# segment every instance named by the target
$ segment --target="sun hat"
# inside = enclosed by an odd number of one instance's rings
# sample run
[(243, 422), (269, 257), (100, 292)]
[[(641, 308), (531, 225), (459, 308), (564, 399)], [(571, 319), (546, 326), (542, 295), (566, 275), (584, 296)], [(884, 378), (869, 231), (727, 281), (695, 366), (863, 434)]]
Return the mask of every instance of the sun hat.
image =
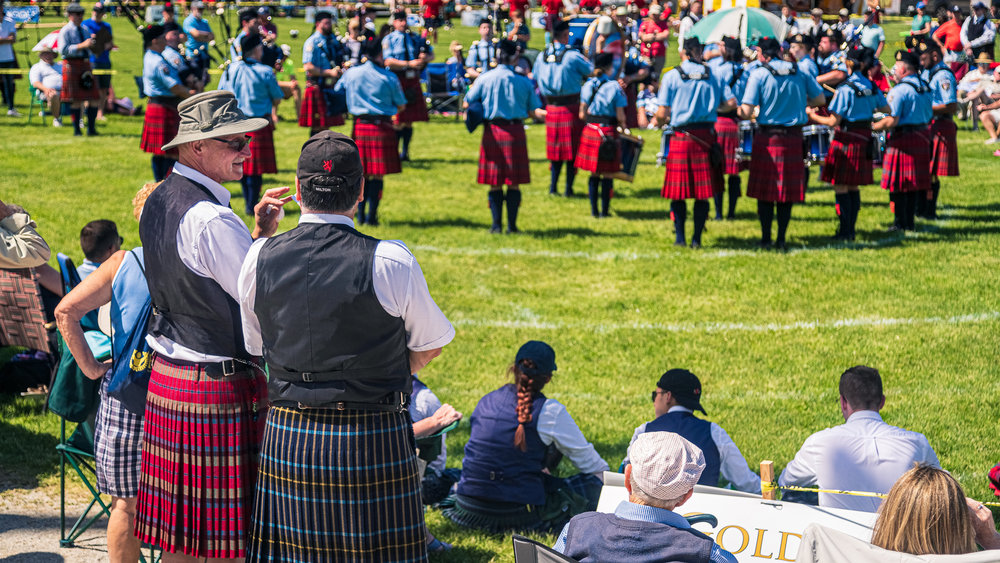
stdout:
[(196, 141), (252, 132), (267, 126), (268, 120), (261, 118), (252, 118), (247, 116), (239, 109), (237, 100), (232, 92), (220, 90), (197, 94), (181, 101), (178, 106), (180, 121), (177, 135), (160, 149), (166, 151), (179, 145)]
[(632, 467), (631, 479), (633, 487), (656, 499), (671, 500), (680, 497), (690, 491), (699, 480), (705, 467), (705, 456), (699, 448), (678, 434), (671, 432), (646, 432), (639, 435), (629, 447), (627, 455)]

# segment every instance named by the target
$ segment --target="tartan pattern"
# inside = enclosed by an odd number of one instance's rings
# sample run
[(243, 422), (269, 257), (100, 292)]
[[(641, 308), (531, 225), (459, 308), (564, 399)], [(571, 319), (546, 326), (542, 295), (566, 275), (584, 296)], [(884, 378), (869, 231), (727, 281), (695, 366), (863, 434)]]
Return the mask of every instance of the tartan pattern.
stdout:
[(930, 130), (932, 145), (931, 165), (930, 172), (931, 176), (959, 176), (959, 165), (957, 139), (957, 126), (953, 119), (937, 119), (931, 122)]
[(176, 108), (150, 102), (147, 107), (144, 117), (140, 146), (143, 151), (152, 154), (166, 156), (177, 159), (177, 148), (165, 152), (160, 148), (175, 138), (178, 132), (180, 118)]
[(574, 165), (577, 169), (591, 172), (593, 174), (615, 173), (621, 171), (621, 151), (620, 144), (617, 148), (615, 158), (610, 161), (601, 161), (598, 157), (602, 135), (613, 138), (617, 140), (618, 134), (615, 126), (589, 123), (584, 127)]
[(381, 176), (400, 173), (401, 169), (396, 132), (388, 118), (377, 123), (365, 122), (355, 119), (353, 126), (352, 137), (357, 145), (364, 168), (365, 176)]
[(45, 319), (38, 285), (34, 277), (34, 269), (18, 269), (14, 270), (0, 269), (0, 346), (20, 346), (50, 352), (49, 336), (44, 327)]
[(735, 117), (723, 116), (719, 115), (715, 127), (717, 134), (717, 139), (723, 150), (725, 165), (723, 173), (726, 175), (736, 175), (747, 168), (747, 163), (744, 162), (737, 153), (737, 148), (740, 143), (739, 126), (739, 122)]
[(274, 406), (268, 413), (262, 446), (251, 530), (249, 536), (248, 561), (309, 561), (426, 562), (423, 510), (412, 423), (408, 413), (325, 409), (303, 410)]
[(62, 88), (60, 94), (60, 98), (62, 102), (73, 101), (100, 100), (100, 95), (97, 78), (96, 75), (93, 80), (93, 86), (89, 89), (84, 89), (80, 83), (81, 76), (87, 71), (92, 71), (91, 64), (87, 58), (81, 59), (64, 59), (62, 62)]
[(888, 135), (883, 163), (883, 171), (881, 183), (882, 188), (894, 193), (899, 192), (926, 191), (930, 189), (930, 178), (931, 142), (929, 136), (929, 128), (924, 130), (901, 133), (894, 130)]
[(804, 201), (805, 195), (805, 152), (801, 127), (796, 127), (783, 130), (761, 129), (755, 134), (752, 151), (746, 195), (762, 201), (772, 202), (795, 203)]
[(143, 422), (142, 417), (133, 413), (124, 407), (120, 401), (107, 394), (110, 381), (110, 374), (104, 378), (101, 387), (101, 398), (95, 426), (94, 441), (97, 487), (102, 493), (121, 498), (132, 498), (138, 496), (141, 463), (142, 429)]
[(142, 541), (171, 552), (178, 552), (197, 557), (222, 558), (244, 558), (261, 435), (265, 417), (254, 412), (256, 408), (266, 409), (266, 384), (263, 374), (252, 376), (245, 373), (214, 380), (197, 367), (175, 365), (158, 356), (152, 368), (144, 419), (141, 471), (135, 534)]
[(303, 95), (300, 107), (298, 124), (302, 127), (317, 128), (324, 129), (329, 127), (342, 125), (345, 123), (343, 115), (327, 115), (326, 104), (321, 88), (317, 85), (313, 83), (308, 83)]
[(868, 155), (868, 148), (872, 140), (872, 132), (869, 124), (862, 126), (857, 126), (836, 129), (822, 169), (821, 181), (836, 185), (853, 186), (869, 185), (874, 183), (873, 174), (873, 164)]
[(661, 192), (662, 197), (673, 200), (694, 199), (711, 199), (714, 193), (723, 191), (723, 168), (713, 168), (710, 161), (710, 146), (716, 142), (716, 135), (713, 129), (701, 128), (682, 132), (678, 130), (670, 138), (669, 152), (666, 159), (664, 183)]
[(546, 132), (546, 158), (551, 161), (573, 161), (580, 146), (580, 138), (585, 124), (578, 118), (579, 102), (568, 106), (547, 105), (545, 118)]
[(408, 101), (402, 112), (398, 113), (394, 116), (394, 120), (397, 124), (429, 121), (427, 104), (422, 90), (419, 76), (414, 78), (405, 78), (405, 73), (395, 73), (399, 79), (402, 90)]
[(243, 175), (247, 176), (277, 173), (277, 169), (273, 136), (274, 124), (270, 122), (270, 118), (268, 115), (268, 126), (248, 134), (252, 139), (249, 145), (251, 152), (251, 157), (243, 162)]
[(503, 124), (485, 123), (481, 144), (477, 183), (487, 185), (521, 185), (530, 183), (530, 171), (525, 132), (522, 123)]

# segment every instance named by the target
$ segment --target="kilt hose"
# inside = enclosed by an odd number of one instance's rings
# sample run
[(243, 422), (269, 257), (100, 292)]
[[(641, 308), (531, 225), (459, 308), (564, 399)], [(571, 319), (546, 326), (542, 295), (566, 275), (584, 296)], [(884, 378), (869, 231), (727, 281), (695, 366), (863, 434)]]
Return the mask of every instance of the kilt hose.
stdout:
[(723, 173), (728, 176), (737, 175), (742, 171), (746, 169), (746, 164), (737, 153), (737, 148), (740, 142), (738, 119), (734, 117), (719, 115), (715, 127), (717, 135), (717, 139), (723, 150), (725, 164)]
[(403, 92), (407, 102), (402, 112), (395, 115), (395, 122), (398, 124), (403, 123), (424, 122), (429, 121), (427, 104), (421, 86), (419, 75), (413, 78), (406, 78), (406, 72), (395, 73), (399, 79)]
[(105, 377), (101, 385), (100, 396), (100, 404), (94, 432), (95, 470), (98, 488), (102, 493), (121, 498), (135, 498), (138, 493), (140, 477), (143, 417), (127, 410), (119, 400), (107, 394), (111, 377)]
[(485, 123), (481, 144), (477, 183), (492, 186), (506, 185), (510, 186), (530, 184), (530, 171), (525, 132), (520, 120), (507, 123), (489, 122)]
[(390, 117), (386, 116), (384, 120), (375, 121), (355, 119), (353, 124), (352, 137), (357, 145), (364, 168), (364, 176), (381, 176), (401, 173), (401, 165), (398, 150), (398, 141)]
[(249, 146), (251, 153), (251, 157), (243, 162), (243, 176), (250, 176), (277, 173), (275, 150), (273, 137), (274, 125), (270, 120), (270, 116), (262, 117), (268, 120), (268, 125), (263, 128), (247, 134), (252, 138)]
[(925, 191), (930, 189), (930, 176), (931, 144), (928, 127), (891, 131), (886, 142), (886, 150), (883, 162), (883, 171), (881, 187), (893, 193), (902, 192)]
[(836, 185), (851, 186), (869, 185), (874, 183), (873, 174), (873, 164), (868, 151), (872, 141), (872, 133), (870, 122), (857, 125), (850, 125), (845, 123), (836, 129), (825, 160), (820, 178), (824, 182)]
[(269, 410), (263, 439), (247, 561), (307, 561), (426, 562), (425, 531), (415, 444), (409, 413), (323, 409), (296, 409), (276, 406)]
[[(576, 155), (574, 166), (579, 170), (589, 171), (593, 174), (609, 174), (621, 171), (621, 148), (617, 142), (618, 134), (615, 126), (592, 123), (587, 123), (584, 128), (581, 136), (579, 149)], [(604, 136), (616, 141), (616, 151), (613, 160), (600, 160), (599, 153), (601, 142)]]
[(152, 369), (145, 412), (141, 471), (135, 534), (142, 541), (161, 548), (166, 552), (213, 558), (245, 558), (260, 441), (265, 417), (258, 411), (266, 408), (267, 394), (264, 374), (243, 372), (227, 377), (212, 378), (197, 366), (176, 364), (157, 356)]
[(302, 127), (316, 128), (323, 129), (330, 127), (343, 125), (345, 122), (343, 115), (327, 115), (327, 105), (321, 87), (315, 83), (309, 82), (304, 91), (300, 107), (298, 124)]
[(805, 154), (801, 127), (779, 128), (761, 127), (754, 137), (746, 195), (765, 202), (789, 203), (798, 203), (805, 200), (804, 158)]
[(958, 150), (957, 143), (957, 126), (953, 119), (947, 118), (938, 118), (931, 121), (930, 131), (932, 146), (931, 165), (930, 172), (931, 176), (959, 176)]
[(61, 101), (65, 102), (95, 100), (100, 100), (100, 95), (97, 78), (92, 75), (92, 86), (86, 90), (81, 83), (81, 77), (86, 72), (92, 72), (92, 67), (88, 58), (81, 59), (64, 59), (62, 63), (62, 89), (60, 95)]
[(662, 197), (673, 200), (696, 199), (709, 199), (723, 190), (723, 167), (713, 167), (710, 161), (710, 147), (716, 143), (716, 134), (712, 128), (698, 128), (685, 131), (677, 130), (670, 138), (669, 152), (666, 159), (664, 183), (661, 192)]
[(165, 156), (177, 160), (177, 148), (165, 152), (160, 148), (175, 138), (178, 132), (180, 119), (177, 108), (153, 102), (149, 102), (144, 117), (140, 142), (140, 146), (143, 151), (158, 156)]
[(579, 102), (568, 106), (547, 105), (545, 118), (546, 132), (546, 158), (551, 161), (573, 161), (579, 149), (581, 135), (585, 124), (578, 118)]

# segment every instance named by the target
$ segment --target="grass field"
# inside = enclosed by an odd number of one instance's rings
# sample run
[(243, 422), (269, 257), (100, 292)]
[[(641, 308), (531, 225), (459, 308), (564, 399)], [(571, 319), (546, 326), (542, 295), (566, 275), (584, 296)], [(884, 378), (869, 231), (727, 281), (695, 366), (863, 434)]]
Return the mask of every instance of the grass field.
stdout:
[[(557, 351), (559, 371), (545, 393), (565, 403), (586, 435), (613, 468), (621, 461), (633, 428), (653, 415), (648, 396), (660, 374), (670, 367), (688, 367), (702, 378), (709, 418), (726, 428), (753, 467), (762, 459), (774, 459), (780, 471), (811, 432), (840, 423), (836, 387), (839, 374), (850, 365), (869, 364), (881, 370), (887, 390), (886, 421), (927, 434), (944, 467), (956, 475), (969, 495), (987, 501), (986, 472), (998, 461), (995, 434), (1000, 413), (997, 333), (1000, 323), (996, 270), (1000, 267), (1000, 194), (996, 194), (997, 161), (981, 144), (982, 134), (960, 131), (962, 177), (943, 180), (941, 221), (919, 223), (916, 235), (886, 234), (890, 219), (886, 194), (874, 186), (863, 189), (858, 244), (833, 244), (829, 238), (835, 227), (832, 190), (813, 181), (805, 204), (794, 207), (787, 255), (752, 250), (759, 235), (753, 200), (741, 199), (738, 221), (710, 223), (700, 251), (674, 248), (666, 201), (659, 197), (663, 169), (653, 167), (658, 136), (643, 131), (647, 143), (635, 183), (617, 183), (611, 219), (592, 220), (586, 200), (548, 197), (543, 125), (528, 128), (533, 184), (525, 187), (520, 236), (490, 235), (485, 188), (474, 185), (479, 139), (448, 118), (417, 125), (411, 161), (402, 175), (387, 178), (380, 227), (364, 230), (375, 237), (404, 240), (419, 258), (433, 296), (457, 328), (457, 337), (421, 375), (440, 397), (468, 415), (480, 396), (502, 384), (517, 347), (529, 338), (549, 341)], [(97, 217), (116, 220), (128, 247), (138, 244), (137, 225), (131, 216), (130, 197), (151, 175), (148, 156), (138, 150), (141, 119), (110, 116), (97, 139), (71, 137), (71, 131), (40, 125), (37, 116), (28, 127), (23, 119), (0, 118), (0, 199), (25, 205), (54, 249), (81, 260), (77, 237), (81, 225)], [(8, 475), (7, 494), (55, 482), (57, 419), (28, 401), (0, 399), (0, 474)], [(457, 547), (441, 561), (512, 561), (508, 538), (465, 533), (429, 510), (431, 531)], [(298, 149), (308, 132), (285, 121), (276, 132), (279, 174), (265, 178), (265, 187), (292, 185)], [(117, 40), (124, 50), (113, 57), (121, 95), (136, 95), (130, 76), (138, 71), (137, 37), (116, 19)], [(449, 435), (449, 466), (460, 467), (468, 424)], [(441, 33), (442, 47), (455, 36), (470, 40), (472, 29)], [(282, 229), (294, 227), (298, 212), (290, 208)], [(25, 82), (20, 83), (21, 112), (27, 107)], [(278, 21), (284, 39), (288, 28), (308, 26)], [(292, 119), (291, 106), (284, 106), (281, 116)], [(576, 191), (585, 191), (585, 178), (579, 178)]]

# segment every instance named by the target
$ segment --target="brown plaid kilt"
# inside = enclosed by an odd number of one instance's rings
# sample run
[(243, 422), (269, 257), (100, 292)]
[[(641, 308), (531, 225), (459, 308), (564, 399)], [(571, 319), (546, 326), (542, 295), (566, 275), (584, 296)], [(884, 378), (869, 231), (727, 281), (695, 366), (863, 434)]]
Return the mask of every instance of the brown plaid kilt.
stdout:
[(91, 64), (87, 58), (81, 59), (65, 59), (62, 63), (62, 88), (60, 96), (61, 101), (75, 101), (96, 100), (100, 99), (100, 95), (97, 78), (93, 76), (93, 83), (91, 89), (84, 89), (80, 82), (81, 76), (88, 71), (92, 72), (92, 68)]
[(822, 169), (821, 180), (830, 184), (848, 186), (857, 186), (873, 184), (873, 165), (868, 153), (868, 148), (872, 140), (872, 131), (869, 123), (853, 126), (845, 124), (836, 129)]
[(546, 156), (549, 161), (573, 161), (580, 146), (580, 138), (585, 124), (578, 118), (579, 102), (568, 106), (547, 105), (545, 121), (546, 127)]
[(530, 183), (530, 173), (525, 132), (523, 126), (519, 121), (511, 124), (485, 123), (481, 146), (477, 183), (492, 186), (501, 185), (521, 185)]
[(304, 92), (300, 108), (298, 126), (305, 127), (327, 128), (329, 127), (343, 125), (345, 122), (343, 115), (327, 115), (326, 104), (322, 91), (319, 85), (309, 83)]
[(243, 175), (247, 176), (277, 173), (275, 150), (273, 137), (274, 125), (267, 116), (268, 126), (248, 134), (252, 139), (249, 145), (251, 152), (251, 157), (243, 162)]
[(151, 101), (146, 108), (140, 142), (141, 149), (145, 152), (160, 156), (166, 156), (177, 159), (177, 152), (176, 148), (165, 152), (160, 148), (175, 138), (177, 136), (180, 118), (176, 108)]
[(931, 141), (929, 135), (929, 128), (901, 132), (896, 130), (891, 131), (886, 142), (886, 150), (883, 163), (884, 170), (882, 176), (881, 187), (892, 192), (901, 192), (924, 191), (930, 189), (930, 167), (928, 163), (931, 159)]
[(395, 117), (395, 123), (403, 123), (424, 122), (429, 121), (427, 105), (422, 90), (419, 76), (412, 78), (406, 78), (404, 72), (396, 73), (407, 101), (407, 103), (402, 112), (398, 113)]
[(621, 171), (621, 150), (619, 145), (616, 151), (616, 155), (613, 160), (599, 160), (599, 150), (603, 135), (617, 140), (618, 134), (614, 126), (590, 123), (584, 127), (574, 164), (576, 168), (596, 174), (613, 173)]
[(713, 169), (710, 160), (710, 146), (716, 142), (716, 134), (712, 128), (698, 128), (683, 132), (677, 129), (670, 139), (669, 151), (665, 164), (665, 176), (661, 194), (665, 198), (673, 200), (694, 199), (711, 199), (714, 193), (723, 191), (722, 168)]
[(801, 127), (794, 127), (783, 130), (763, 127), (755, 134), (752, 151), (747, 189), (747, 195), (762, 201), (772, 202), (795, 203), (805, 201), (804, 160), (805, 154)]
[(353, 125), (352, 137), (357, 145), (364, 168), (365, 176), (381, 176), (400, 173), (401, 171), (396, 133), (390, 118), (386, 115), (386, 119), (375, 123), (360, 120), (356, 118)]
[(931, 122), (930, 131), (932, 142), (931, 166), (930, 170), (931, 176), (959, 176), (958, 150), (957, 143), (957, 126), (953, 119), (939, 118)]
[(724, 175), (736, 175), (746, 168), (746, 164), (737, 154), (737, 148), (740, 142), (739, 129), (739, 120), (735, 117), (725, 116), (719, 115), (715, 127), (718, 141), (722, 148), (725, 160)]

